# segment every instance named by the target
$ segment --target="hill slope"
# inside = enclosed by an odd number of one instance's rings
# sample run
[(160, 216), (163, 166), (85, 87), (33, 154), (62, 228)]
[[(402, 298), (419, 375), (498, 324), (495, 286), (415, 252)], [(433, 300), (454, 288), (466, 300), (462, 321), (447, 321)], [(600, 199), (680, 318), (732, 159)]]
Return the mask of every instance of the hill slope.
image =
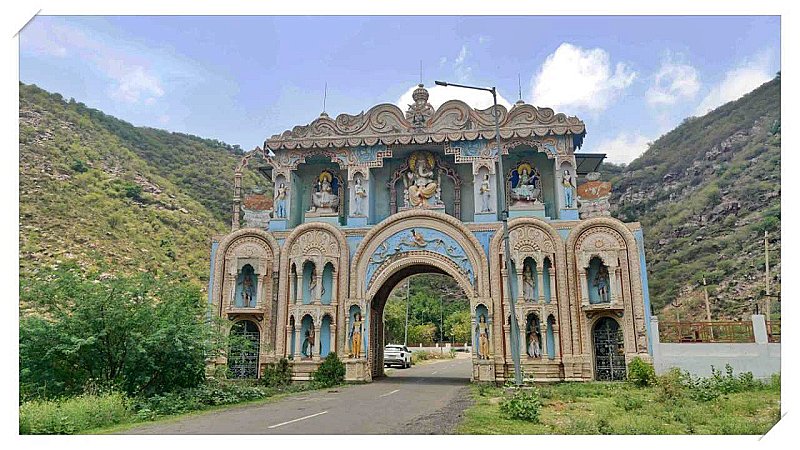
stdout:
[[(765, 283), (764, 230), (769, 232), (771, 269), (773, 292), (780, 289), (780, 76), (736, 101), (724, 105), (702, 117), (689, 119), (653, 143), (649, 149), (614, 178), (613, 215), (625, 221), (640, 221), (644, 228), (651, 298), (655, 312), (675, 318), (673, 302), (679, 304), (681, 317), (705, 318), (701, 278), (706, 277), (712, 302), (713, 318), (733, 318), (746, 316), (753, 311), (753, 301), (759, 299)], [(779, 313), (777, 302), (773, 302), (774, 311)]]
[(238, 150), (219, 142), (147, 128), (138, 128), (56, 94), (51, 94), (35, 86), (20, 85), (20, 268), (22, 277), (29, 276), (41, 266), (73, 260), (83, 267), (101, 269), (109, 272), (145, 270), (158, 273), (168, 267), (202, 283), (207, 279), (210, 236), (226, 231), (234, 169), (241, 157)]

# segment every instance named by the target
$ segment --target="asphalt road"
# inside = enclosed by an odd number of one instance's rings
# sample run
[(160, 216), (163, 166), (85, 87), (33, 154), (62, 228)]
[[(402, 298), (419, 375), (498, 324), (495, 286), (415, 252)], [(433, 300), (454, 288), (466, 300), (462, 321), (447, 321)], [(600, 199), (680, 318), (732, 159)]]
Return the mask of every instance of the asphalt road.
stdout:
[(387, 369), (388, 376), (369, 384), (353, 385), (290, 396), (277, 402), (256, 406), (248, 406), (194, 416), (167, 423), (148, 425), (125, 431), (124, 434), (300, 434), (304, 435), (325, 434), (432, 434), (447, 433), (459, 422), (461, 411), (469, 405), (468, 387), (471, 369), (469, 357), (421, 364), (408, 369)]

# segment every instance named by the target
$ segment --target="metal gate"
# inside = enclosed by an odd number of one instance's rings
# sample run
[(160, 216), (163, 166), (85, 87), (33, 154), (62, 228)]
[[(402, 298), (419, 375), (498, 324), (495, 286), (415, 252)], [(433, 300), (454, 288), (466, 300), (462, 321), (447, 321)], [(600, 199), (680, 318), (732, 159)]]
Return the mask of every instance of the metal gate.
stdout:
[(258, 359), (260, 347), (260, 334), (256, 324), (248, 320), (244, 320), (234, 324), (231, 330), (232, 335), (240, 336), (244, 338), (246, 342), (241, 342), (240, 338), (233, 341), (238, 344), (231, 348), (228, 360), (228, 366), (232, 377), (237, 379), (252, 378), (258, 378)]
[(594, 328), (593, 334), (595, 358), (595, 379), (599, 381), (612, 381), (625, 380), (627, 376), (625, 362), (624, 345), (622, 332), (616, 320), (607, 317), (599, 320)]

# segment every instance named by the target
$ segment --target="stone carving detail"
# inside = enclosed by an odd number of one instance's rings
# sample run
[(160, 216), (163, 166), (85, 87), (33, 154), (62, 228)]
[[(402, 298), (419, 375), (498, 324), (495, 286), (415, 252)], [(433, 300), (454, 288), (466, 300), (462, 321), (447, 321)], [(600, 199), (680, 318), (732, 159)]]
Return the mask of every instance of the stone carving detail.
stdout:
[(536, 167), (532, 167), (529, 163), (524, 162), (519, 164), (517, 168), (513, 169), (509, 178), (510, 189), (509, 195), (511, 200), (511, 207), (519, 208), (530, 207), (537, 207), (541, 208), (543, 204), (542, 176)]
[(293, 258), (305, 255), (319, 255), (331, 257), (338, 257), (340, 252), (339, 247), (339, 242), (337, 238), (328, 232), (323, 230), (312, 230), (304, 233), (293, 243), (289, 253), (289, 257)]
[[(295, 127), (267, 140), (266, 147), (272, 150), (301, 148), (352, 147), (381, 144), (387, 145), (455, 141), (469, 141), (479, 139), (495, 139), (493, 108), (476, 110), (459, 100), (450, 100), (434, 111), (423, 106), (409, 120), (397, 106), (390, 104), (381, 104), (357, 115), (341, 114), (334, 119), (322, 115), (308, 125)], [(570, 135), (582, 137), (585, 133), (585, 124), (576, 117), (554, 112), (551, 108), (538, 108), (525, 104), (517, 104), (510, 111), (498, 104), (501, 133), (503, 139)], [(415, 121), (424, 120), (424, 126), (415, 125)]]
[(319, 175), (316, 185), (316, 191), (312, 193), (312, 206), (309, 212), (334, 215), (338, 214), (339, 202), (339, 190), (340, 186), (337, 179), (330, 172), (326, 170)]
[(434, 156), (428, 152), (415, 152), (410, 157), (408, 161), (408, 170), (404, 175), (403, 180), (405, 188), (404, 196), (407, 207), (440, 207), (444, 206), (441, 200), (441, 177), (439, 168), (436, 167), (436, 162)]
[(414, 103), (408, 106), (405, 116), (413, 125), (414, 127), (419, 128), (424, 126), (426, 122), (434, 113), (434, 108), (428, 101), (429, 95), (423, 84), (419, 84), (417, 88), (413, 91), (412, 96)]

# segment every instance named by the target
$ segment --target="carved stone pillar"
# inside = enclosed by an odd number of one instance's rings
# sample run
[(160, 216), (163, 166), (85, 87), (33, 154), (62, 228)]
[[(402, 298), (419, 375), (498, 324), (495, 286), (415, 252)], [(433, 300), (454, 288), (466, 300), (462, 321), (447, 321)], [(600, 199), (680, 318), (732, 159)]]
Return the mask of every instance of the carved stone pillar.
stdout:
[(538, 301), (541, 305), (545, 303), (544, 288), (543, 277), (543, 273), (544, 265), (542, 260), (541, 262), (537, 262), (537, 285)]
[(338, 270), (335, 269), (331, 271), (332, 277), (332, 291), (330, 296), (331, 300), (331, 304), (335, 306), (338, 304), (338, 289), (339, 285), (338, 274)]
[(516, 300), (518, 304), (528, 299), (525, 298), (525, 293), (524, 274), (523, 276), (524, 268), (524, 263), (521, 268), (516, 269), (517, 289), (517, 293)]
[[(549, 268), (549, 295), (547, 298), (548, 303), (552, 302), (556, 299), (554, 295), (558, 290), (556, 283), (554, 265), (552, 262)], [(553, 261), (553, 259), (550, 260)]]
[(297, 321), (295, 325), (294, 339), (294, 343), (293, 360), (300, 360), (302, 356), (300, 351), (301, 347), (301, 326), (298, 326)]
[(313, 330), (314, 330), (314, 342), (311, 349), (312, 359), (316, 360), (320, 360), (321, 348), (321, 330), (319, 326), (315, 326)]
[(313, 303), (317, 304), (321, 304), (322, 291), (322, 287), (324, 267), (316, 267), (316, 284), (315, 291), (313, 294)]
[[(287, 337), (289, 344), (291, 341), (292, 334), (291, 327), (291, 326), (287, 324), (285, 327), (285, 336)], [(290, 355), (291, 349), (290, 351), (287, 344), (286, 349), (286, 354), (284, 355), (288, 360)]]
[(554, 343), (554, 357), (560, 357), (561, 353), (560, 348), (560, 335), (559, 328), (557, 324), (557, 322), (554, 322), (552, 326)]
[(297, 282), (298, 278), (296, 269), (295, 271), (290, 271), (289, 282), (289, 304), (297, 304)]
[(510, 325), (506, 324), (503, 325), (503, 330), (505, 337), (505, 348), (506, 346), (505, 352), (504, 359), (508, 360), (508, 359), (511, 355), (511, 350), (510, 329)]
[(338, 350), (337, 352), (338, 347), (336, 338), (337, 336), (336, 332), (337, 328), (334, 322), (331, 322), (330, 327), (330, 335), (329, 339), (330, 343), (330, 352), (336, 352), (338, 356)]
[(579, 268), (579, 283), (580, 287), (579, 291), (581, 295), (581, 302), (582, 306), (589, 306), (589, 295), (587, 279), (587, 268)]
[(618, 305), (622, 302), (621, 293), (621, 285), (620, 281), (621, 275), (621, 271), (619, 266), (612, 266), (612, 272), (613, 276), (611, 282), (611, 288), (610, 303), (613, 305)]
[(548, 359), (549, 357), (548, 347), (547, 343), (548, 339), (548, 335), (547, 331), (548, 325), (548, 316), (545, 315), (545, 311), (543, 305), (540, 311), (540, 331), (541, 337), (540, 342), (542, 359)]

